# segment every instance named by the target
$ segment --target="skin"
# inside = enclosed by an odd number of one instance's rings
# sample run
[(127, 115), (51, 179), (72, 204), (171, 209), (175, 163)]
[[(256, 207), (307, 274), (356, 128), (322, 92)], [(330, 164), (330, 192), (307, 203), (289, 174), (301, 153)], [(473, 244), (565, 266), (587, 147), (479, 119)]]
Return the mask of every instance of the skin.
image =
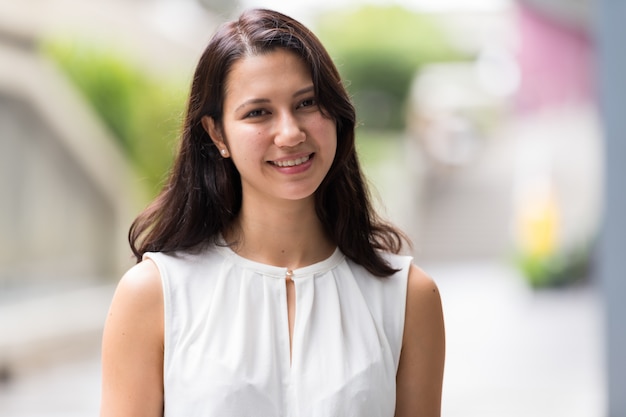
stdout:
[[(310, 73), (302, 61), (290, 51), (278, 50), (267, 54), (245, 57), (234, 64), (227, 78), (223, 120), (221, 124), (206, 116), (201, 122), (224, 157), (232, 158), (242, 177), (243, 200), (241, 212), (234, 226), (225, 233), (227, 239), (236, 237), (240, 242), (235, 249), (240, 255), (259, 262), (296, 269), (326, 259), (334, 252), (335, 244), (325, 235), (314, 210), (314, 193), (331, 166), (336, 149), (336, 131), (334, 121), (323, 116), (315, 100)], [(158, 268), (148, 259), (136, 265), (122, 277), (113, 299), (103, 335), (102, 366), (103, 375), (101, 417), (154, 417), (163, 415), (163, 363), (164, 341), (162, 288)], [(396, 417), (436, 417), (440, 415), (441, 391), (445, 347), (443, 319), (439, 292), (432, 280), (421, 270), (412, 265), (409, 273), (404, 337), (397, 379)], [(295, 310), (295, 290), (292, 282), (286, 278), (290, 340), (292, 335)], [(294, 160), (310, 157), (303, 165), (285, 168), (277, 167), (273, 162)]]
[(407, 299), (404, 332), (402, 347), (398, 371), (396, 377), (397, 388), (396, 393), (396, 408), (395, 417), (439, 417), (441, 413), (441, 402), (445, 352), (445, 336), (443, 315), (440, 295), (437, 287), (431, 278), (413, 264), (408, 276)]

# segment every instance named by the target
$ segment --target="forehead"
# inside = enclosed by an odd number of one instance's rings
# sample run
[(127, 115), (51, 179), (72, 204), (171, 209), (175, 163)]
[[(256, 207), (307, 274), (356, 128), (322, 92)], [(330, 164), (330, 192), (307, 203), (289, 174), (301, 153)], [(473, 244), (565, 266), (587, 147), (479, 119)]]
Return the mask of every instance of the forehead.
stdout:
[(226, 98), (235, 94), (269, 93), (273, 90), (287, 89), (291, 87), (312, 83), (311, 72), (305, 61), (295, 53), (286, 49), (279, 48), (266, 53), (250, 55), (245, 55), (233, 64), (226, 78), (225, 86)]

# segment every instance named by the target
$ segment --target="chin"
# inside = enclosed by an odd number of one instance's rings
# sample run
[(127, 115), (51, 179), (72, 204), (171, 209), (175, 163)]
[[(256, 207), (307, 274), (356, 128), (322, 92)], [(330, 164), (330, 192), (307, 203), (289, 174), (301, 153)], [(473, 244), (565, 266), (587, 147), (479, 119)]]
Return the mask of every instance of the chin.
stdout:
[(315, 189), (305, 190), (293, 190), (289, 192), (284, 193), (282, 197), (284, 200), (295, 201), (301, 201), (309, 199), (313, 200), (315, 194), (316, 188)]

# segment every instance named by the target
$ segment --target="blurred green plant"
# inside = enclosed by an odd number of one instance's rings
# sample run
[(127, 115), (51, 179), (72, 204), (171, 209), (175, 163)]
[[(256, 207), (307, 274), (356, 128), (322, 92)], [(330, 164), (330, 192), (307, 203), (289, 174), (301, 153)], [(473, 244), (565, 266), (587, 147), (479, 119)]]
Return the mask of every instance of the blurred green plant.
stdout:
[(562, 287), (578, 282), (582, 281), (588, 277), (590, 266), (590, 257), (591, 251), (589, 245), (583, 245), (569, 250), (563, 250), (549, 255), (545, 255), (519, 252), (514, 258), (514, 262), (523, 274), (530, 286), (535, 289)]
[(390, 160), (394, 160), (398, 155), (398, 150), (403, 138), (402, 134), (396, 131), (388, 130), (381, 130), (381, 131), (370, 129), (356, 128), (356, 149), (361, 163), (365, 172), (378, 166)]
[(142, 177), (147, 191), (153, 196), (159, 189), (172, 159), (174, 142), (179, 133), (186, 91), (186, 86), (176, 77), (158, 76), (147, 71), (122, 52), (123, 48), (86, 42), (52, 39), (48, 39), (41, 44), (41, 51), (56, 63), (76, 86), (113, 134), (128, 158)]
[(415, 13), (399, 6), (365, 6), (356, 10), (336, 11), (321, 16), (318, 20), (316, 31), (328, 49), (344, 79), (356, 105), (358, 121), (363, 122), (366, 128), (399, 130), (404, 127), (405, 113), (405, 105), (410, 92), (410, 85), (417, 70), (425, 63), (467, 60), (471, 58), (453, 46), (437, 20), (431, 15)]
[(562, 215), (555, 189), (551, 187), (535, 187), (527, 189), (524, 198), (519, 198), (515, 217), (516, 245), (513, 261), (532, 288), (538, 289), (564, 286), (584, 279), (588, 274), (591, 249), (591, 244), (567, 244), (559, 243), (558, 237)]

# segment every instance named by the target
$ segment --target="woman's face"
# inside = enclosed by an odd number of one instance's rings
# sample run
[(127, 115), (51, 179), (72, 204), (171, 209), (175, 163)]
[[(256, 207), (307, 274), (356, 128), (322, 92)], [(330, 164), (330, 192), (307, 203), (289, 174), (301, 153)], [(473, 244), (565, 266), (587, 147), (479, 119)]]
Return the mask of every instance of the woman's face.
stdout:
[(269, 53), (241, 58), (232, 67), (227, 77), (221, 130), (208, 116), (203, 120), (203, 124), (220, 150), (226, 149), (226, 155), (231, 157), (241, 176), (244, 201), (260, 202), (264, 199), (299, 200), (311, 197), (328, 172), (335, 156), (337, 142), (335, 121), (323, 115), (317, 102), (309, 69), (300, 57), (284, 49), (278, 49)]

